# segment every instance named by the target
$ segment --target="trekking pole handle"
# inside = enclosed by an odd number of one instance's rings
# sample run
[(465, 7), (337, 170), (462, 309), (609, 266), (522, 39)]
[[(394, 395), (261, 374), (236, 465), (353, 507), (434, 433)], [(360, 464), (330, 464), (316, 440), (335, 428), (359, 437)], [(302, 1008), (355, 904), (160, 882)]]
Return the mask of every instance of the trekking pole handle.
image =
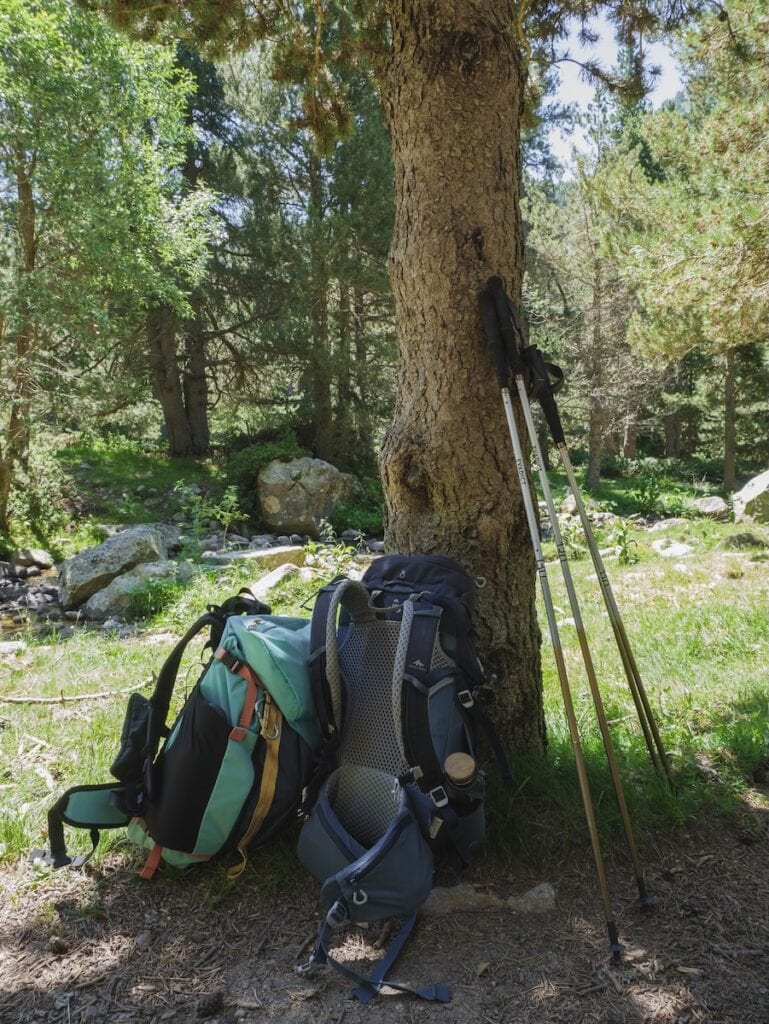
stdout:
[(483, 290), (479, 296), (486, 338), (491, 354), (499, 384), (502, 389), (509, 388), (509, 369), (493, 297), (488, 290)]
[(507, 294), (502, 280), (498, 275), (488, 279), (487, 288), (493, 300), (505, 355), (513, 374), (517, 376), (523, 372), (523, 366), (521, 358), (521, 345), (523, 341), (523, 329), (518, 311)]
[(553, 441), (557, 447), (566, 443), (563, 428), (554, 395), (554, 390), (558, 390), (563, 382), (563, 375), (559, 370), (560, 376), (556, 379), (555, 388), (551, 382), (550, 372), (551, 368), (544, 360), (537, 346), (531, 345), (524, 350), (524, 358), (532, 374), (536, 398), (539, 401), (549, 427)]

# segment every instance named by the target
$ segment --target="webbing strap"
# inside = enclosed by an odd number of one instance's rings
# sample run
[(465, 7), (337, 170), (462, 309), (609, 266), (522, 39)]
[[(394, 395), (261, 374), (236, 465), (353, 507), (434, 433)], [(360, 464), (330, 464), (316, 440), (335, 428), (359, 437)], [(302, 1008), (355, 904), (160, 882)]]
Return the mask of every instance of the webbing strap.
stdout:
[(151, 879), (156, 872), (160, 862), (163, 848), (157, 841), (153, 846), (142, 869), (139, 873), (139, 877), (145, 880)]
[(363, 975), (333, 957), (329, 951), (330, 937), (337, 927), (327, 919), (321, 930), (313, 959), (318, 963), (328, 962), (338, 973), (357, 984), (352, 996), (367, 1004), (377, 996), (384, 987), (415, 996), (426, 1001), (445, 1003), (451, 1000), (451, 988), (443, 983), (422, 987), (414, 987), (391, 981), (385, 980), (385, 976), (393, 965), (414, 928), (417, 915), (415, 910), (406, 920), (386, 951), (385, 955), (368, 976)]
[(154, 691), (150, 699), (150, 712), (148, 725), (146, 755), (149, 762), (154, 760), (160, 738), (163, 733), (176, 679), (183, 654), (190, 641), (207, 626), (211, 626), (213, 631), (222, 629), (222, 618), (210, 612), (200, 617), (178, 642), (162, 666), (158, 675)]
[(261, 679), (248, 664), (237, 659), (226, 648), (220, 647), (215, 654), (215, 658), (220, 661), (234, 674), (238, 675), (246, 681), (247, 688), (238, 722), (232, 729), (229, 738), (237, 742), (242, 742), (246, 737), (254, 715), (259, 689), (264, 689), (264, 685)]
[(266, 746), (259, 795), (248, 827), (238, 844), (237, 850), (242, 860), (227, 871), (228, 878), (235, 879), (241, 875), (247, 864), (247, 848), (263, 824), (270, 809), (274, 798), (278, 774), (280, 746), (283, 729), (283, 716), (275, 701), (268, 701), (262, 724), (261, 735), (265, 738)]

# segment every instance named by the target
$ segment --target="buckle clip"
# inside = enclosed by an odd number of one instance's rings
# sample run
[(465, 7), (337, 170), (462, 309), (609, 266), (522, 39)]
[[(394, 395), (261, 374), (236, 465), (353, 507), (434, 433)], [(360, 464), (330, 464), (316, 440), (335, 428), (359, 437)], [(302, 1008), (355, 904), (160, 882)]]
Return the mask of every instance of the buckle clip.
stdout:
[(470, 689), (465, 689), (457, 693), (457, 699), (462, 707), (468, 710), (475, 706), (475, 701)]
[(449, 801), (446, 791), (442, 785), (434, 788), (435, 789), (430, 790), (428, 794), (433, 801), (436, 807), (440, 808), (448, 805)]
[(326, 923), (332, 931), (337, 931), (343, 927), (347, 922), (349, 918), (348, 910), (342, 901), (337, 900), (328, 911), (326, 918)]

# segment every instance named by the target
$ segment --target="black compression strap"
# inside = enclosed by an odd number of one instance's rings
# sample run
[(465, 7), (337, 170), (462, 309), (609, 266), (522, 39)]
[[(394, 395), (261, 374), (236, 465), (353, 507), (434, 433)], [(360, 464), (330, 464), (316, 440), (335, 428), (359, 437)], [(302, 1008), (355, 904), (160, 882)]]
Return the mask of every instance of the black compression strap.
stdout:
[(326, 634), (328, 614), (333, 594), (337, 585), (336, 581), (321, 589), (317, 595), (313, 609), (310, 634), (310, 680), (316, 713), (322, 726), (324, 737), (330, 737), (336, 730), (331, 699), (326, 673)]
[(220, 617), (209, 611), (198, 619), (178, 642), (166, 660), (159, 672), (154, 691), (150, 699), (150, 710), (147, 736), (146, 755), (150, 760), (154, 759), (165, 724), (174, 688), (182, 657), (187, 646), (196, 635), (208, 626), (221, 629), (222, 623)]
[[(554, 393), (562, 386), (564, 378), (561, 370), (545, 362), (537, 346), (528, 346), (523, 354), (534, 384), (534, 395), (540, 403), (554, 442), (557, 446), (565, 443), (564, 433), (560, 417), (554, 397)], [(551, 380), (551, 372), (555, 372), (556, 382), (554, 386)]]

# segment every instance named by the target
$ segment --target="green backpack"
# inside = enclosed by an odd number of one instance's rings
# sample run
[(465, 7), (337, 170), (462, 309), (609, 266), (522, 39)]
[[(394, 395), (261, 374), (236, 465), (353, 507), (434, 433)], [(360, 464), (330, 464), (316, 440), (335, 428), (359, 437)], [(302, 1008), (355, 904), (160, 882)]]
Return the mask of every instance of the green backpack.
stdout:
[[(151, 878), (161, 861), (179, 868), (236, 852), (240, 858), (229, 874), (236, 878), (246, 865), (248, 850), (267, 841), (296, 814), (321, 736), (314, 708), (309, 677), (310, 625), (308, 620), (270, 615), (268, 607), (240, 594), (202, 616), (176, 645), (161, 669), (152, 697), (131, 694), (122, 733), (120, 750), (110, 770), (117, 782), (69, 788), (48, 812), (49, 851), (34, 851), (31, 857), (56, 867), (83, 864), (97, 847), (100, 829), (127, 827), (129, 838), (149, 852), (141, 877)], [(170, 729), (165, 724), (182, 655), (190, 640), (207, 627), (211, 628), (208, 645), (215, 650)], [(69, 857), (64, 840), (64, 825), (91, 830), (92, 850), (84, 856)]]

